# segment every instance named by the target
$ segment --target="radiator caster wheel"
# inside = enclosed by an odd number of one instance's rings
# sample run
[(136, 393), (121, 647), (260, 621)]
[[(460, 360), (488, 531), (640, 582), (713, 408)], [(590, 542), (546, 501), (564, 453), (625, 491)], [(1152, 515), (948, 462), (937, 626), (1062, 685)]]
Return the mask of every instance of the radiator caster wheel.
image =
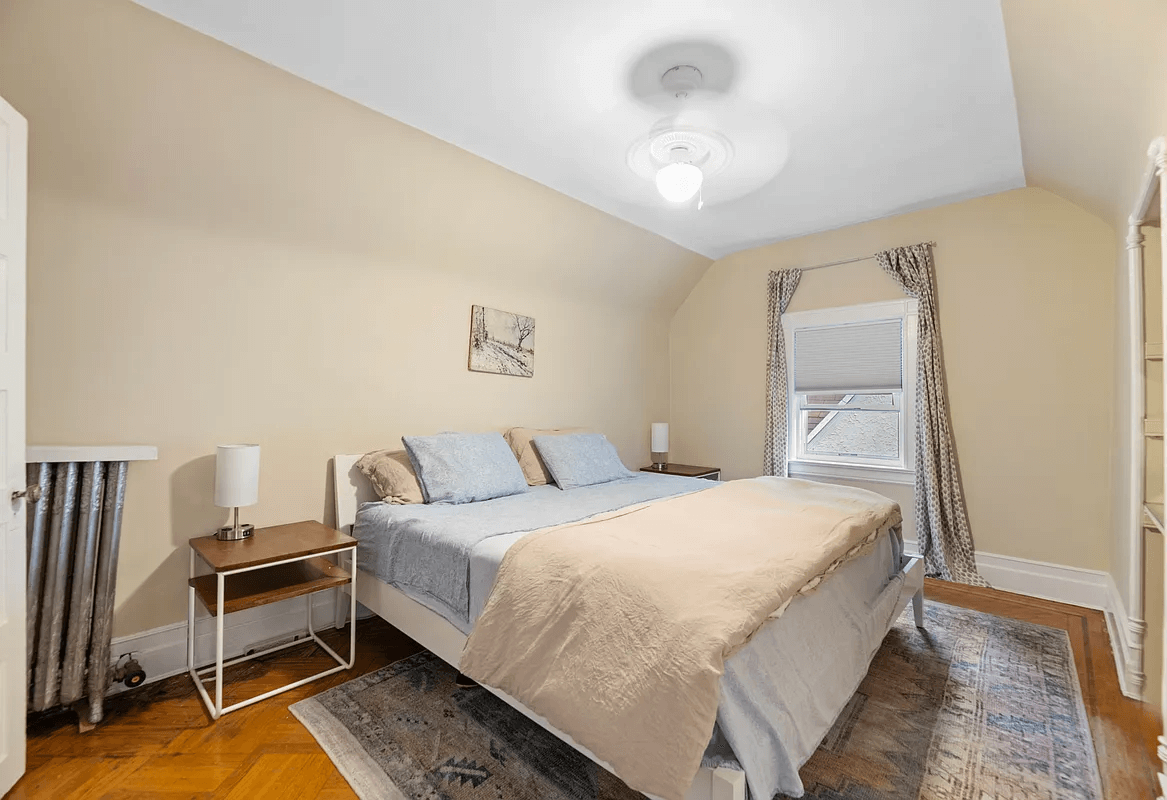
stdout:
[(122, 668), (122, 683), (128, 688), (135, 688), (143, 684), (146, 678), (146, 674), (137, 661), (131, 658), (126, 662)]

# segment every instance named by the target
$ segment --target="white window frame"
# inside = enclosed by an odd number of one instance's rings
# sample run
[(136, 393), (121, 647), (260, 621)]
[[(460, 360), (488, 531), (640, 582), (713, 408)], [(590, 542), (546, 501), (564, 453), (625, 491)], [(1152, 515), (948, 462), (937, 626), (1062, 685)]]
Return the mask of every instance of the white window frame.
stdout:
[[(900, 300), (788, 313), (782, 317), (788, 372), (786, 407), (787, 411), (787, 450), (788, 473), (791, 477), (826, 478), (841, 478), (913, 485), (915, 474), (915, 398), (916, 392), (918, 303), (914, 298)], [(877, 463), (873, 460), (835, 458), (810, 456), (805, 453), (799, 426), (800, 416), (794, 389), (794, 346), (795, 332), (800, 329), (880, 321), (900, 318), (903, 326), (903, 390), (901, 394), (900, 460)]]

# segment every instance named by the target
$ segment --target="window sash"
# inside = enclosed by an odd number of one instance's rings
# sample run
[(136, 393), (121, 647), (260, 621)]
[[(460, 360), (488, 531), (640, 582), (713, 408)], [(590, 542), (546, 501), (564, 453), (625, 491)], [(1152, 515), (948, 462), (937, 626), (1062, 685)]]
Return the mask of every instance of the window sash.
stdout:
[[(818, 404), (801, 403), (797, 406), (801, 410), (814, 411), (818, 410), (829, 411), (883, 411), (885, 412), (902, 410), (902, 402), (897, 398), (892, 405), (852, 405)], [(849, 392), (849, 394), (866, 394), (863, 392)]]
[[(799, 392), (794, 395), (792, 440), (794, 460), (799, 461), (906, 468), (908, 457), (906, 451), (908, 444), (906, 433), (908, 421), (904, 408), (902, 391), (877, 393), (891, 395), (891, 405), (877, 405), (873, 404), (853, 405), (850, 398), (875, 393), (856, 390), (839, 390), (838, 394), (844, 394), (843, 400), (835, 404), (807, 403), (808, 395), (822, 392)], [(808, 452), (814, 439), (836, 412), (844, 412), (897, 414), (898, 456), (883, 456), (843, 453)], [(807, 414), (816, 411), (828, 411), (828, 416), (820, 421), (814, 432), (807, 432)]]

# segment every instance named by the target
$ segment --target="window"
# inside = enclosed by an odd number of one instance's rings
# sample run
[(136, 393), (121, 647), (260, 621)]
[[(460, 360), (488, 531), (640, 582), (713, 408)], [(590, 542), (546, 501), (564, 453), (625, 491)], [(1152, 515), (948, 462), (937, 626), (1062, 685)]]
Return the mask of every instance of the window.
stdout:
[(889, 473), (909, 474), (914, 467), (914, 423), (912, 411), (915, 384), (916, 300), (900, 301), (786, 314), (783, 318), (788, 368), (789, 416), (788, 457), (791, 475), (849, 474), (855, 477), (877, 470), (885, 480)]

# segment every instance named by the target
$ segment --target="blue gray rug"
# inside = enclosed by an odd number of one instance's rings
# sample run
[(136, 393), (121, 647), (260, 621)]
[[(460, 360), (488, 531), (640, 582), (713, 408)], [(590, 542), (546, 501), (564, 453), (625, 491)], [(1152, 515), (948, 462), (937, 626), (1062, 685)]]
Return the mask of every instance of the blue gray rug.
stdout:
[[(800, 771), (808, 797), (817, 800), (960, 800), (988, 798), (1022, 798), (1038, 800), (1102, 800), (1098, 770), (1069, 642), (1066, 632), (928, 601), (926, 632), (914, 628), (909, 609), (885, 639), (868, 675), (814, 755)], [(454, 670), (435, 656), (423, 652), (295, 704), (291, 710), (306, 725), (363, 800), (639, 800), (640, 795), (481, 688), (457, 689)]]

